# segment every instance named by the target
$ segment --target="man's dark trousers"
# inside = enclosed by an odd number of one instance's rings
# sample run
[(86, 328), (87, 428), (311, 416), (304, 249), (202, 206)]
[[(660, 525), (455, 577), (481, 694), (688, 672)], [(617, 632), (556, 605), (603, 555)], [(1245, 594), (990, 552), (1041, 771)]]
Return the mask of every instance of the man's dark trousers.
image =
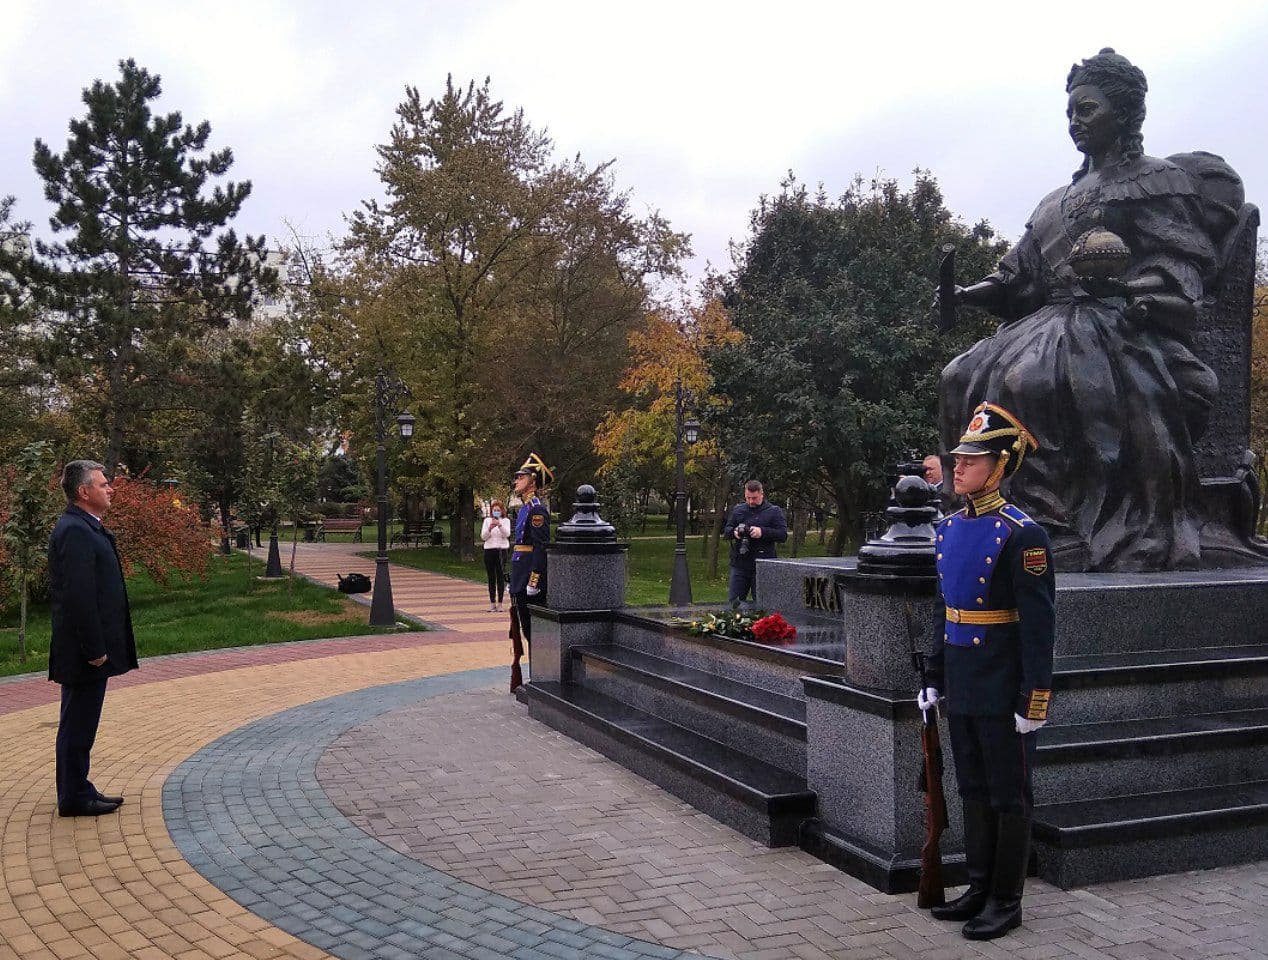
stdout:
[(995, 813), (1014, 813), (1030, 817), (1033, 809), (1033, 793), (1032, 776), (1037, 740), (1035, 733), (1021, 735), (1016, 732), (1014, 717), (980, 716), (949, 714), (948, 724), (959, 790), (962, 797), (990, 806)]
[(745, 605), (755, 602), (756, 568), (749, 569), (732, 565), (729, 569), (729, 580), (728, 599), (731, 606)]
[(108, 678), (104, 676), (99, 679), (61, 686), (61, 710), (56, 742), (56, 781), (59, 811), (78, 810), (98, 797), (97, 791), (89, 779), (90, 753), (95, 741), (101, 715)]

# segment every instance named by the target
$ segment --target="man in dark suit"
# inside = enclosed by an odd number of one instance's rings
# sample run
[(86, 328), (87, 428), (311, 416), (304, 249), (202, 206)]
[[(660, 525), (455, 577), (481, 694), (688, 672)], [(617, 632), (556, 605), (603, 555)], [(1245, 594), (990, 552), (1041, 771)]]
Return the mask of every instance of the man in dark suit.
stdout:
[(69, 504), (50, 535), (49, 558), (52, 634), (49, 661), (49, 679), (61, 684), (61, 711), (56, 743), (56, 772), (59, 816), (97, 816), (115, 811), (123, 802), (123, 798), (100, 795), (88, 777), (91, 753), (100, 719), (108, 678), (139, 667), (122, 567), (113, 536), (101, 523), (111, 504), (113, 489), (100, 463), (79, 459), (66, 465), (60, 482)]

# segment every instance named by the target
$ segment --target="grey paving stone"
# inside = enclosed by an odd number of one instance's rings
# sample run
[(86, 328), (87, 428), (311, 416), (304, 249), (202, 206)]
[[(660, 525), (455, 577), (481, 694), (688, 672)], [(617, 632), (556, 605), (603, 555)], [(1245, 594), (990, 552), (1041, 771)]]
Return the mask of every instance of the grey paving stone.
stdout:
[[(593, 753), (523, 719), (521, 709), (475, 674), (405, 683), (311, 704), (254, 723), (211, 745), (176, 771), (163, 789), (168, 826), (185, 857), (218, 886), (267, 920), (337, 957), (498, 957), (628, 960), (709, 955), (797, 960), (897, 960), (1006, 960), (1153, 960), (1157, 957), (1266, 960), (1261, 918), (1268, 914), (1268, 866), (1252, 865), (1066, 891), (1033, 882), (1027, 891), (1027, 920), (1021, 931), (991, 945), (964, 942), (956, 925), (934, 923), (905, 897), (886, 896), (793, 850), (765, 850), (742, 838)], [(418, 826), (424, 821), (436, 830), (433, 847)]]
[[(164, 785), (163, 804), (167, 825), (182, 854), (208, 880), (264, 919), (343, 960), (398, 960), (429, 957), (464, 957), (476, 960), (581, 956), (580, 949), (629, 942), (626, 938), (476, 887), (395, 851), (354, 825), (331, 803), (316, 777), (316, 764), (327, 747), (345, 731), (385, 713), (440, 695), (481, 688), (504, 679), (500, 669), (416, 680), (327, 699), (263, 719), (229, 734), (181, 764)], [(681, 950), (644, 956), (687, 957)]]

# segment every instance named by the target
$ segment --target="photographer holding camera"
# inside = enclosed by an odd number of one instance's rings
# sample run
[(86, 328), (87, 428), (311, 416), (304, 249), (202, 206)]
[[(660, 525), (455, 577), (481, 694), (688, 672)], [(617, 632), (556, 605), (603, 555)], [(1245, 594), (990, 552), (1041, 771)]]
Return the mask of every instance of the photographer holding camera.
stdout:
[(765, 501), (763, 485), (759, 480), (749, 480), (745, 485), (745, 502), (736, 505), (731, 511), (722, 534), (731, 542), (729, 589), (729, 602), (733, 608), (749, 609), (756, 600), (756, 561), (761, 558), (772, 559), (776, 556), (775, 544), (785, 542), (788, 534), (785, 516), (781, 508)]

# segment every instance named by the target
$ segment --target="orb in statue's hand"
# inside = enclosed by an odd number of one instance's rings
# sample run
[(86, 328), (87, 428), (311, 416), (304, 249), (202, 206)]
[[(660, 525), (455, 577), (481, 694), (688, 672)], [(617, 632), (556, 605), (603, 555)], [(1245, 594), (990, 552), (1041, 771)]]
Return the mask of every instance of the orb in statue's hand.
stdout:
[(1075, 241), (1068, 259), (1070, 266), (1080, 278), (1110, 279), (1120, 276), (1130, 265), (1131, 251), (1119, 236), (1103, 228), (1095, 228), (1086, 232)]

